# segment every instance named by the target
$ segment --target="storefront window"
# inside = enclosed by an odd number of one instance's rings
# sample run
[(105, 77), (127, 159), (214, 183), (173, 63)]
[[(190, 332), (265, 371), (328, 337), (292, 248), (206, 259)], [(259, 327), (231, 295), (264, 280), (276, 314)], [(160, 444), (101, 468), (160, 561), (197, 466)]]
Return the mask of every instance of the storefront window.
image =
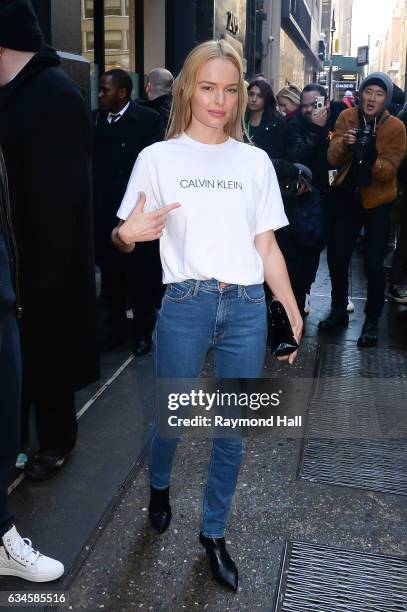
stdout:
[[(131, 73), (135, 86), (134, 93), (138, 94), (138, 80), (134, 74), (136, 62), (135, 37), (135, 17), (136, 1), (142, 0), (106, 0), (102, 3), (92, 0), (81, 0), (81, 10), (82, 54), (91, 64), (91, 96), (93, 109), (97, 106), (98, 83), (101, 71), (116, 68), (121, 68)], [(96, 23), (96, 35), (95, 32), (95, 21)]]
[(105, 0), (105, 64), (106, 70), (117, 67), (130, 71), (134, 71), (135, 67), (135, 0)]
[(91, 62), (94, 62), (94, 0), (82, 0), (81, 4), (82, 10), (81, 28), (82, 34), (82, 55)]
[(302, 90), (304, 86), (305, 64), (305, 57), (284, 30), (281, 28), (280, 35), (280, 74), (279, 89), (288, 84), (293, 84), (297, 86)]

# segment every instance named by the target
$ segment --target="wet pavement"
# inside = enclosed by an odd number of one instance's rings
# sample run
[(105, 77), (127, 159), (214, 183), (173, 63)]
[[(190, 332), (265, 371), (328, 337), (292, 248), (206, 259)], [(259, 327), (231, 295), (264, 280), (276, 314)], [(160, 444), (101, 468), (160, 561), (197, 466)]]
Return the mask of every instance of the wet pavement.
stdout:
[[(304, 443), (298, 435), (271, 429), (250, 429), (246, 442), (246, 452), (226, 536), (229, 551), (239, 567), (239, 591), (230, 593), (212, 581), (204, 551), (198, 543), (202, 497), (210, 448), (209, 441), (190, 434), (185, 435), (176, 455), (171, 492), (173, 519), (167, 532), (161, 536), (151, 529), (147, 516), (148, 494), (147, 469), (142, 459), (151, 407), (152, 375), (152, 355), (130, 362), (103, 391), (103, 385), (129, 356), (129, 351), (105, 356), (104, 381), (81, 394), (78, 404), (82, 406), (101, 392), (80, 419), (80, 442), (65, 470), (46, 485), (28, 485), (23, 482), (12, 495), (29, 537), (34, 529), (37, 545), (47, 542), (47, 551), (65, 559), (68, 574), (54, 586), (68, 593), (70, 605), (62, 609), (108, 610), (112, 612), (136, 610), (274, 610), (286, 542), (299, 541), (367, 553), (407, 559), (407, 505), (405, 496), (371, 490), (312, 481), (299, 477)], [(293, 367), (277, 363), (268, 356), (263, 376), (280, 381), (291, 398), (301, 396), (301, 409), (308, 409), (308, 399), (314, 391), (314, 375), (324, 378), (324, 368), (337, 366), (327, 377), (365, 377), (376, 364), (387, 363), (384, 355), (397, 355), (394, 378), (403, 377), (403, 359), (407, 345), (407, 307), (387, 303), (380, 327), (381, 333), (379, 347), (360, 351), (355, 344), (363, 323), (364, 287), (360, 257), (355, 257), (353, 268), (353, 293), (355, 308), (349, 327), (338, 333), (320, 336), (316, 332), (317, 323), (329, 309), (329, 280), (324, 259), (312, 292), (312, 309), (307, 321), (299, 359)], [(53, 504), (52, 530), (47, 529), (47, 497)], [(27, 502), (34, 505), (27, 517)], [(28, 588), (18, 581), (19, 588)], [(210, 374), (210, 363), (205, 373)]]

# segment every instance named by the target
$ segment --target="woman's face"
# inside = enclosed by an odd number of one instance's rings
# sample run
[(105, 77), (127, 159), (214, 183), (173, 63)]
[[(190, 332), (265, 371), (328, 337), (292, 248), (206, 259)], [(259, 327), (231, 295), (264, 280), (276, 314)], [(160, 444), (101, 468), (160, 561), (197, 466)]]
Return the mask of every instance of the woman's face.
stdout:
[(294, 111), (298, 109), (298, 105), (293, 102), (289, 99), (283, 96), (279, 96), (278, 99), (278, 105), (281, 112), (285, 115)]
[(260, 89), (258, 86), (254, 86), (249, 89), (248, 94), (248, 106), (251, 111), (260, 111), (264, 109), (265, 101)]
[(194, 120), (208, 127), (216, 129), (223, 129), (226, 124), (231, 120), (232, 115), (238, 104), (239, 74), (238, 70), (231, 61), (218, 58), (214, 58), (206, 62), (198, 74), (198, 78), (196, 87), (190, 101), (192, 115)]

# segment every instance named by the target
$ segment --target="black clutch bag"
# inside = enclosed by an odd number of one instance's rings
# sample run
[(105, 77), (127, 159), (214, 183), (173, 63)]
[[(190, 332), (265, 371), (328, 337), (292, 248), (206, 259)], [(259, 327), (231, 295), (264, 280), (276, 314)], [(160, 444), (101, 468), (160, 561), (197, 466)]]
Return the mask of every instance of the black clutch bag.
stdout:
[(269, 343), (272, 355), (277, 357), (281, 356), (285, 356), (290, 354), (298, 349), (298, 344), (295, 339), (289, 319), (284, 307), (278, 300), (272, 300), (268, 307), (269, 331)]

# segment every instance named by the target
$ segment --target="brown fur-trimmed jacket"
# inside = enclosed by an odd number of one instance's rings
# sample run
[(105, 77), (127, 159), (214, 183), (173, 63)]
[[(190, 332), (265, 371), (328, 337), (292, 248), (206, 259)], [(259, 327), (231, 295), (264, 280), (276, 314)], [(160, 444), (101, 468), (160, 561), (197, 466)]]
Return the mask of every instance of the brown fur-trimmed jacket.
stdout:
[[(406, 130), (404, 124), (397, 118), (385, 111), (377, 125), (376, 132), (376, 145), (378, 153), (378, 157), (372, 168), (372, 183), (367, 187), (360, 188), (364, 208), (373, 208), (392, 201), (397, 197), (397, 171), (406, 151)], [(342, 184), (350, 168), (352, 160), (352, 154), (342, 136), (349, 130), (360, 127), (357, 107), (343, 111), (338, 117), (328, 151), (328, 160), (330, 164), (340, 169), (334, 183), (335, 187)]]

